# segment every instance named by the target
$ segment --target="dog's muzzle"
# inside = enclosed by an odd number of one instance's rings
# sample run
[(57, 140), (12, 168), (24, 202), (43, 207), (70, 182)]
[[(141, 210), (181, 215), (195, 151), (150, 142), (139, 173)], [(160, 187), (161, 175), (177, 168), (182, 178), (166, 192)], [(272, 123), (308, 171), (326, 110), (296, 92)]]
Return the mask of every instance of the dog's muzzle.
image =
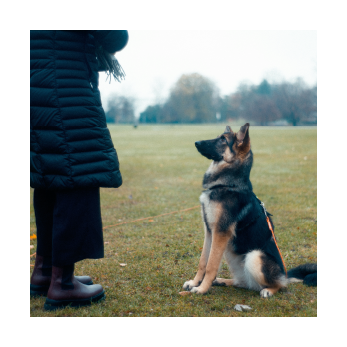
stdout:
[(197, 141), (196, 143), (195, 141), (195, 145), (198, 150), (199, 146), (201, 146), (201, 141)]

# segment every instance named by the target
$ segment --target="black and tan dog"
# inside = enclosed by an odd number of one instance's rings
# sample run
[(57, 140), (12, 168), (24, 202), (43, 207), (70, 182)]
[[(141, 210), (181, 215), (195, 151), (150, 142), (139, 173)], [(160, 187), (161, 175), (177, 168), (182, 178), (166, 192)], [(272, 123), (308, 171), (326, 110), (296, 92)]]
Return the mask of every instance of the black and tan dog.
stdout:
[[(183, 288), (194, 293), (205, 294), (212, 285), (236, 286), (260, 291), (262, 297), (269, 297), (276, 293), (281, 287), (285, 287), (288, 283), (302, 281), (299, 275), (289, 279), (285, 274), (284, 266), (267, 222), (265, 212), (259, 201), (253, 192), (250, 177), (253, 159), (249, 134), (249, 123), (240, 128), (239, 132), (234, 133), (228, 125), (224, 133), (215, 139), (196, 142), (195, 146), (202, 155), (213, 160), (203, 178), (203, 191), (200, 197), (202, 215), (205, 232), (205, 239), (197, 273), (194, 279), (184, 283)], [(224, 255), (234, 279), (216, 278), (223, 255)], [(270, 223), (274, 229), (271, 219)]]

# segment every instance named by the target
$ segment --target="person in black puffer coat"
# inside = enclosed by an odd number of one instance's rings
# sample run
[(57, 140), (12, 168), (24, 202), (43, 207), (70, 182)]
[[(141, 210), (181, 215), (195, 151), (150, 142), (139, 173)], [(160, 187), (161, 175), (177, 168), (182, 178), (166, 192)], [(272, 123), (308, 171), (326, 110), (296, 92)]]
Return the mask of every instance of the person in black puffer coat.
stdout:
[(74, 263), (87, 258), (98, 259), (104, 256), (99, 187), (119, 187), (122, 183), (117, 154), (107, 127), (105, 114), (101, 104), (100, 93), (98, 89), (98, 72), (100, 64), (97, 58), (97, 52), (104, 52), (108, 56), (124, 48), (129, 40), (127, 30), (103, 31), (98, 30), (78, 31), (39, 30), (30, 32), (30, 184), (34, 191), (34, 206), (37, 230), (37, 247), (35, 267), (31, 278), (30, 295), (47, 295), (45, 306), (48, 310), (67, 305), (78, 306), (86, 305), (104, 298), (105, 294), (101, 285), (93, 285), (90, 276), (74, 276)]

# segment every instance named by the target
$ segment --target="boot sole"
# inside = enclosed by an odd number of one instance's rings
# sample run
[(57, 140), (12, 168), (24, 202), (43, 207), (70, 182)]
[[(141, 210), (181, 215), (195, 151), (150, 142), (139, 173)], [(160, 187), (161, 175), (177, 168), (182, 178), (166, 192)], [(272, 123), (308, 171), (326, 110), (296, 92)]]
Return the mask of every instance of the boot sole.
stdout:
[(102, 292), (92, 297), (86, 299), (64, 300), (55, 300), (49, 299), (47, 298), (45, 303), (44, 305), (44, 309), (48, 311), (54, 311), (58, 309), (63, 308), (70, 306), (71, 307), (76, 308), (84, 306), (90, 306), (92, 302), (96, 303), (106, 298), (105, 292), (103, 290)]
[[(37, 297), (43, 296), (47, 296), (47, 295), (49, 288), (49, 284), (48, 286), (42, 285), (36, 285), (30, 284), (30, 297), (34, 298)], [(85, 283), (85, 285), (92, 285), (93, 283), (91, 280), (89, 283)]]

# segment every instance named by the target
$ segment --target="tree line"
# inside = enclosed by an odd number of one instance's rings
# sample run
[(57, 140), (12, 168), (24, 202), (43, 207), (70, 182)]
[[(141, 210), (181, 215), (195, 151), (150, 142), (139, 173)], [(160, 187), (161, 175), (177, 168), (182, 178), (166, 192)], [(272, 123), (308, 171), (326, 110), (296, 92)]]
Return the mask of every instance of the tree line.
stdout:
[[(176, 124), (183, 123), (190, 124), (203, 123), (226, 122), (239, 119), (250, 121), (255, 125), (288, 124), (295, 126), (308, 124), (317, 125), (317, 87), (309, 87), (300, 78), (294, 82), (270, 83), (264, 79), (259, 85), (241, 84), (235, 92), (228, 95), (221, 96), (217, 87), (210, 79), (196, 73), (181, 76), (170, 91), (169, 97), (164, 102), (150, 105), (141, 113), (138, 121), (143, 124), (164, 123), (171, 123)], [(134, 99), (115, 95), (109, 99), (107, 117), (108, 122), (125, 123), (131, 123), (135, 122), (134, 111)]]

